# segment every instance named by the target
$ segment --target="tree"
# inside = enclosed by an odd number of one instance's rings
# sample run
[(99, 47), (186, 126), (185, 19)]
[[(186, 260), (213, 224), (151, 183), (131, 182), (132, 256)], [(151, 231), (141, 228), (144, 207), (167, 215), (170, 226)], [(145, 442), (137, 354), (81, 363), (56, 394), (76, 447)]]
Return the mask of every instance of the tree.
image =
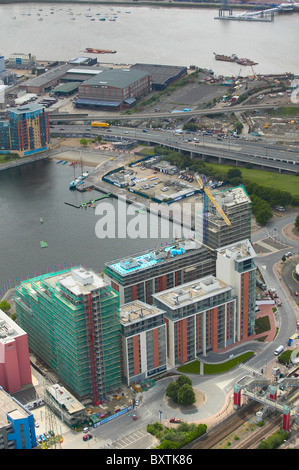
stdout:
[(184, 375), (180, 375), (176, 381), (176, 385), (177, 383), (179, 387), (181, 387), (186, 384), (190, 385), (191, 386), (192, 386), (192, 382), (190, 378)]
[(186, 383), (178, 389), (178, 404), (183, 405), (181, 406), (186, 406), (194, 404), (196, 400), (195, 394), (193, 390), (192, 386)]
[(84, 146), (87, 146), (88, 144), (88, 140), (85, 138), (81, 138), (80, 140), (80, 144)]
[(298, 215), (295, 220), (295, 224), (294, 222), (295, 228), (297, 230), (299, 230), (299, 215)]
[(229, 169), (227, 173), (227, 178), (230, 182), (231, 179), (238, 178), (242, 178), (242, 174), (241, 170), (236, 168), (231, 168), (233, 169)]
[(171, 382), (168, 386), (166, 390), (166, 396), (167, 396), (172, 399), (175, 403), (177, 403), (178, 393), (179, 386), (178, 385), (176, 382)]
[(11, 309), (11, 305), (5, 300), (2, 300), (0, 303), (0, 309), (4, 312), (6, 312), (10, 310)]

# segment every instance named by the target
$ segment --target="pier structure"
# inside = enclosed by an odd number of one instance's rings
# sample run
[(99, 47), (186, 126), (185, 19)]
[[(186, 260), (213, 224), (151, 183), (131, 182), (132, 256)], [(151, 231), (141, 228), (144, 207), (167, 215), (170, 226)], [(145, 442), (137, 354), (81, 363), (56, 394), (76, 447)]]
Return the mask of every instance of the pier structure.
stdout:
[(226, 16), (225, 12), (228, 12), (228, 16), (230, 16), (232, 15), (232, 9), (230, 4), (230, 0), (221, 0), (221, 3), (219, 11), (219, 18), (227, 17), (227, 14)]
[[(221, 6), (219, 10), (219, 15), (215, 19), (229, 20), (246, 21), (256, 21), (269, 22), (273, 21), (275, 13), (284, 13), (291, 12), (295, 9), (293, 4), (281, 4), (274, 7), (263, 9), (259, 7), (255, 7), (245, 12), (233, 15), (229, 0), (221, 0)], [(224, 14), (228, 10), (228, 15)]]

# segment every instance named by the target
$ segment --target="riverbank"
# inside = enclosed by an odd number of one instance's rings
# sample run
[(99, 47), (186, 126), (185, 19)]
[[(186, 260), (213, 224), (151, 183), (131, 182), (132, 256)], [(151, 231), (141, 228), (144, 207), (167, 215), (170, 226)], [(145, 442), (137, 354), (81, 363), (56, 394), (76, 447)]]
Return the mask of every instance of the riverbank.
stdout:
[[(102, 0), (64, 0), (63, 3), (66, 4), (86, 4), (103, 5), (126, 6), (130, 6), (134, 5), (134, 7), (143, 6), (151, 6), (167, 8), (205, 8), (212, 8), (210, 9), (220, 8), (222, 2), (206, 2), (202, 1), (194, 3), (188, 2), (182, 2), (169, 0), (161, 1), (136, 0), (118, 1), (112, 0), (110, 1)], [(17, 0), (13, 1), (7, 0), (0, 0), (0, 5), (15, 4), (37, 3), (40, 4), (57, 4), (61, 5), (61, 0), (35, 0), (31, 1), (27, 0)], [(248, 4), (239, 3), (231, 2), (232, 6), (237, 9), (244, 9), (248, 10)], [(270, 7), (266, 2), (262, 2), (259, 4), (255, 4), (255, 8), (258, 5), (261, 9)]]

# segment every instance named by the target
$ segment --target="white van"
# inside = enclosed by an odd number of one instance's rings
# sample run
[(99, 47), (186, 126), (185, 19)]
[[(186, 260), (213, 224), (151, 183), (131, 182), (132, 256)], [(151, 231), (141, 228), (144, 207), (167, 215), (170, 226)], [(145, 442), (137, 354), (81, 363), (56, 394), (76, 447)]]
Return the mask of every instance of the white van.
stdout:
[(283, 352), (284, 348), (284, 346), (280, 345), (275, 351), (274, 353), (276, 356)]

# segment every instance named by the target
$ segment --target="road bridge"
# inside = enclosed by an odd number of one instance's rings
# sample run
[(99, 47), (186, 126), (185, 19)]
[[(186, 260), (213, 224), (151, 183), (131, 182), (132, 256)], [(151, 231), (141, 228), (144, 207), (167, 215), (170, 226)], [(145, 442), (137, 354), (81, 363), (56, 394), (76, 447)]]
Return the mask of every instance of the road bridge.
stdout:
[(277, 108), (277, 105), (271, 104), (259, 104), (257, 105), (237, 105), (229, 107), (206, 109), (176, 112), (156, 112), (150, 113), (128, 114), (120, 114), (120, 113), (111, 115), (111, 112), (106, 114), (96, 115), (91, 116), (82, 112), (83, 113), (49, 113), (49, 118), (50, 122), (82, 121), (84, 122), (109, 120), (110, 121), (117, 120), (126, 121), (151, 119), (162, 118), (171, 118), (175, 119), (179, 117), (193, 116), (208, 115), (221, 114), (250, 111), (258, 109), (272, 109)]
[[(240, 144), (237, 149), (233, 149), (231, 144), (226, 149), (223, 143), (218, 144), (205, 141), (203, 136), (198, 138), (202, 142), (196, 143), (184, 142), (179, 138), (175, 137), (172, 133), (160, 131), (149, 131), (145, 133), (139, 130), (135, 130), (128, 132), (118, 127), (113, 129), (109, 136), (105, 132), (105, 137), (108, 141), (114, 136), (129, 139), (134, 139), (149, 145), (158, 145), (162, 147), (184, 153), (189, 154), (192, 159), (200, 159), (205, 161), (210, 159), (214, 159), (220, 164), (230, 163), (237, 165), (245, 165), (249, 163), (257, 168), (264, 169), (278, 170), (278, 172), (295, 173), (299, 172), (299, 154), (296, 152), (290, 152), (285, 150), (267, 149), (263, 149), (265, 154), (261, 153), (261, 149), (257, 147), (254, 150), (254, 143), (247, 149)], [(69, 126), (63, 130), (55, 129), (55, 135), (63, 135), (67, 137), (82, 137), (91, 138), (95, 137), (102, 132), (97, 129), (84, 130), (81, 128), (71, 128), (74, 126)]]

